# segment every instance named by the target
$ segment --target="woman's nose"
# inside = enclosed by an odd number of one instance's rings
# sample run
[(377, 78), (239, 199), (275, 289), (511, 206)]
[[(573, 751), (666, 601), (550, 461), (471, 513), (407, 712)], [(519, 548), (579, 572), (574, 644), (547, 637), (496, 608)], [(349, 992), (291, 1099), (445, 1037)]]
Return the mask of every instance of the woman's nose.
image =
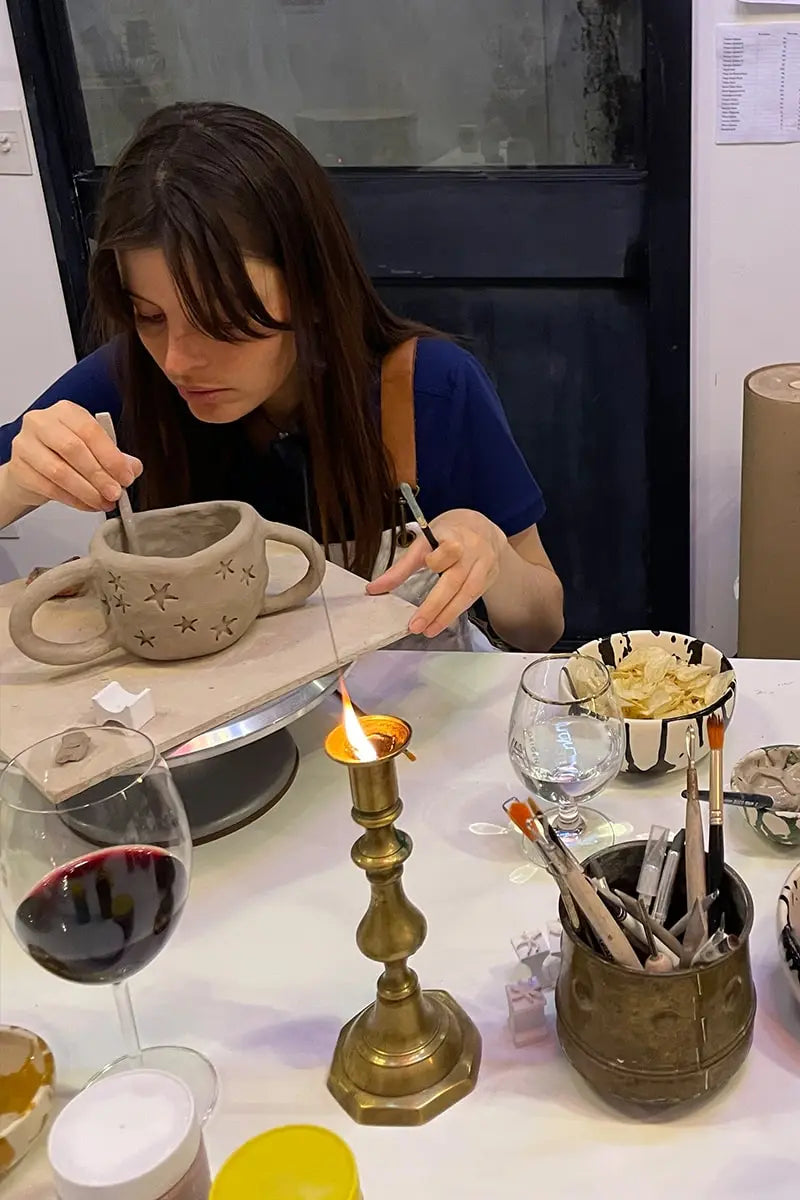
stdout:
[(198, 331), (190, 330), (174, 333), (170, 332), (163, 368), (168, 377), (182, 379), (207, 366), (207, 352), (204, 344), (207, 339)]

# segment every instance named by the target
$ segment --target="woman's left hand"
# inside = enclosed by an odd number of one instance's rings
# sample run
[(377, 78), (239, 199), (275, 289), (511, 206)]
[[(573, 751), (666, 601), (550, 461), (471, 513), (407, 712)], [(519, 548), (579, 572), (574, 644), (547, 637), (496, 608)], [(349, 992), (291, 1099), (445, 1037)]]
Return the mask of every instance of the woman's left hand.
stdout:
[(498, 579), (501, 557), (508, 544), (505, 535), (499, 527), (481, 513), (466, 508), (446, 512), (432, 521), (430, 527), (440, 544), (434, 552), (423, 534), (419, 534), (405, 554), (381, 576), (367, 585), (367, 592), (372, 595), (384, 594), (395, 589), (419, 569), (426, 567), (441, 576), (409, 624), (409, 632), (431, 638), (437, 636), (475, 603)]

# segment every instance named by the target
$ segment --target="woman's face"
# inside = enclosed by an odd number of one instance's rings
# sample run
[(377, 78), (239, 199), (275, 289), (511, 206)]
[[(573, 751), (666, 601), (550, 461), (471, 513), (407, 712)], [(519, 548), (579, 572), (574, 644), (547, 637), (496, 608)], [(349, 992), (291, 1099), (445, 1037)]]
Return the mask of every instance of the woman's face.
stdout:
[[(291, 332), (268, 331), (264, 337), (231, 343), (215, 340), (193, 326), (183, 308), (162, 250), (155, 248), (120, 252), (119, 263), (123, 286), (131, 298), (138, 335), (146, 349), (175, 386), (195, 418), (208, 423), (228, 423), (241, 418), (290, 387), (296, 360), (296, 340)], [(253, 286), (269, 314), (282, 323), (290, 319), (289, 301), (282, 272), (272, 265), (256, 259), (245, 260)]]

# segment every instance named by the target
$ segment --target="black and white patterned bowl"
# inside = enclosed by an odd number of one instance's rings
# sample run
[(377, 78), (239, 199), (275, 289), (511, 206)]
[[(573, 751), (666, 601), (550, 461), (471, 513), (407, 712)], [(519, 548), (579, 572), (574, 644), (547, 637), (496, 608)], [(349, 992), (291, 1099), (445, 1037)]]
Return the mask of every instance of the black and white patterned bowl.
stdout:
[(777, 930), (778, 952), (784, 974), (796, 999), (800, 1002), (800, 864), (798, 864), (789, 875), (781, 891), (778, 901), (776, 917)]
[[(784, 815), (780, 812), (763, 811), (749, 807), (742, 807), (742, 812), (747, 822), (754, 830), (768, 841), (779, 846), (800, 846), (800, 811), (795, 815)], [(749, 754), (734, 767), (731, 777), (731, 789), (737, 791), (751, 791), (739, 771), (746, 766)], [(760, 750), (791, 749), (800, 752), (800, 746), (782, 744), (778, 746), (764, 746)]]
[[(625, 719), (625, 753), (622, 771), (637, 774), (660, 775), (686, 766), (686, 731), (692, 723), (698, 731), (698, 761), (708, 754), (707, 728), (708, 718), (718, 711), (727, 727), (733, 714), (736, 697), (736, 681), (735, 676), (728, 690), (714, 705), (684, 717), (641, 719)], [(577, 653), (601, 660), (612, 670), (637, 648), (650, 645), (660, 646), (681, 659), (690, 663), (712, 665), (721, 672), (733, 670), (729, 660), (711, 644), (689, 636), (667, 632), (641, 630), (615, 634), (586, 644)]]

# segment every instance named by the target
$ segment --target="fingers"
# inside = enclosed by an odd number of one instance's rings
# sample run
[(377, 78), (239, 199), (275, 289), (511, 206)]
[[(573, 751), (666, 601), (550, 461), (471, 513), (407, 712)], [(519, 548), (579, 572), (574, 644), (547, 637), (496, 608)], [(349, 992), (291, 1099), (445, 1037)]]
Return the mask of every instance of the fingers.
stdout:
[(431, 638), (437, 636), (475, 603), (484, 592), (485, 570), (481, 563), (475, 561), (469, 571), (459, 565), (450, 568), (440, 579), (409, 624), (409, 631)]
[(12, 465), (18, 485), (47, 499), (57, 499), (72, 506), (92, 511), (109, 510), (119, 499), (122, 486), (129, 486), (143, 469), (139, 460), (122, 453), (89, 413), (68, 401), (62, 401), (46, 410), (33, 410), (25, 416), (21, 431), (12, 446)]
[(399, 586), (418, 570), (426, 565), (426, 559), (430, 551), (427, 541), (422, 535), (417, 535), (415, 540), (404, 555), (400, 558), (382, 575), (367, 585), (367, 593), (371, 595), (378, 595), (390, 592)]

